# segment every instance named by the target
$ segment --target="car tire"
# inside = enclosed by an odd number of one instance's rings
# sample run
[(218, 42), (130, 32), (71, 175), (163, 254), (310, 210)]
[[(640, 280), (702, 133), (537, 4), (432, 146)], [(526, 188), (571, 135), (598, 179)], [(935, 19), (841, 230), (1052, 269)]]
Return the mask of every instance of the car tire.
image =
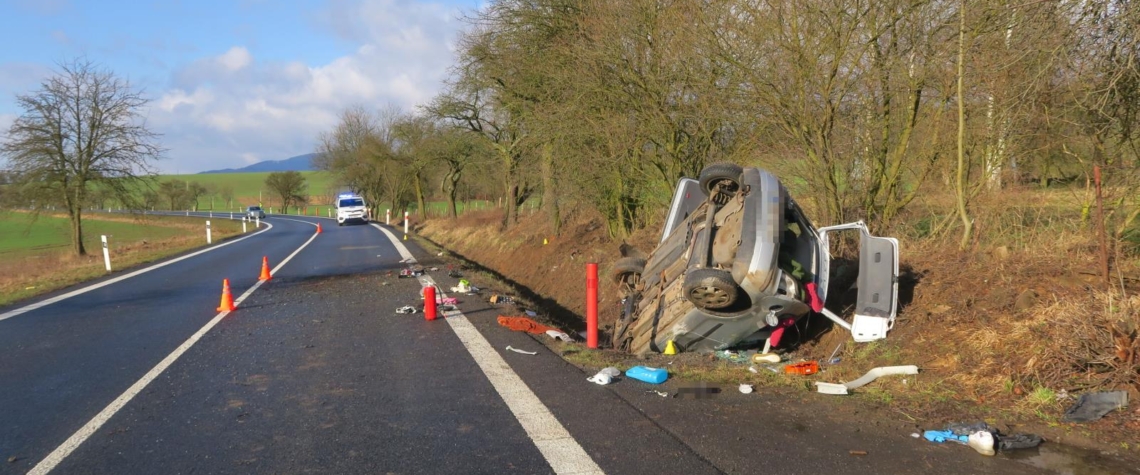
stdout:
[(715, 163), (705, 167), (700, 173), (698, 178), (700, 190), (707, 196), (716, 189), (716, 185), (725, 182), (729, 182), (729, 191), (734, 192), (740, 188), (741, 176), (744, 170), (741, 166), (731, 163)]
[(698, 308), (716, 310), (730, 307), (736, 302), (738, 295), (737, 285), (728, 271), (708, 268), (690, 269), (685, 276), (682, 289), (685, 297)]
[(626, 257), (617, 260), (613, 266), (611, 273), (611, 278), (615, 284), (621, 284), (634, 275), (640, 276), (644, 271), (646, 264), (646, 260), (642, 258)]

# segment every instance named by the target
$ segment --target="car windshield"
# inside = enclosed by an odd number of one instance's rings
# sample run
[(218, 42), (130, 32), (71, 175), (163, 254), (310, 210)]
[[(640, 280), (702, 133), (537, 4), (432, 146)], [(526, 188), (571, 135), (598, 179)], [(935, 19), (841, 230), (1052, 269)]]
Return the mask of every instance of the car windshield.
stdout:
[(359, 198), (351, 198), (347, 199), (341, 199), (339, 203), (339, 207), (354, 207), (363, 206), (363, 200)]
[(256, 206), (249, 207), (248, 211), (260, 211), (261, 208), (257, 206)]

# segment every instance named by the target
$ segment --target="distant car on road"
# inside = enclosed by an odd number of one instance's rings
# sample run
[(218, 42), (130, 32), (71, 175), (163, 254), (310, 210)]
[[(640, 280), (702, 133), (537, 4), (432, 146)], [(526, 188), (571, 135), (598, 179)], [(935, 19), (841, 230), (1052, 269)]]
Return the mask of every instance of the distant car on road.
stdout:
[[(638, 354), (663, 351), (670, 340), (682, 351), (715, 351), (761, 340), (815, 311), (850, 331), (857, 342), (880, 340), (893, 325), (897, 308), (898, 246), (896, 239), (872, 236), (862, 221), (816, 229), (776, 177), (763, 169), (720, 163), (707, 166), (696, 180), (686, 177), (679, 180), (659, 243), (648, 257), (623, 251), (624, 257), (615, 263), (612, 274), (626, 305), (612, 335), (614, 347)], [(824, 307), (827, 298), (830, 261), (828, 233), (854, 230), (860, 234), (858, 293), (853, 323), (846, 322)]]
[(368, 223), (368, 213), (363, 198), (357, 195), (349, 193), (338, 195), (335, 205), (336, 213), (336, 218), (338, 226), (342, 226), (347, 222), (354, 221), (364, 223)]
[(266, 216), (264, 212), (260, 206), (248, 206), (247, 209), (247, 215), (249, 219), (264, 219)]

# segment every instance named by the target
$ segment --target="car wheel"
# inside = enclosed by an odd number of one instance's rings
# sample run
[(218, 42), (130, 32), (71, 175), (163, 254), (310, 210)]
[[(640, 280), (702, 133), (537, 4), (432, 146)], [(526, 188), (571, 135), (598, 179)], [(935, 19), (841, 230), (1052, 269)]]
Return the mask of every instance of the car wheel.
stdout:
[(715, 310), (729, 307), (735, 303), (738, 295), (737, 286), (730, 273), (724, 270), (703, 268), (689, 270), (685, 275), (683, 287), (683, 292), (686, 298), (698, 308)]
[(638, 276), (643, 273), (646, 264), (646, 260), (642, 258), (626, 257), (617, 260), (614, 265), (611, 272), (611, 278), (615, 284), (621, 284), (631, 277)]
[(698, 179), (701, 191), (707, 196), (717, 189), (717, 185), (724, 185), (725, 190), (732, 194), (740, 188), (740, 178), (743, 172), (743, 168), (738, 165), (730, 163), (715, 163), (705, 167), (700, 173)]

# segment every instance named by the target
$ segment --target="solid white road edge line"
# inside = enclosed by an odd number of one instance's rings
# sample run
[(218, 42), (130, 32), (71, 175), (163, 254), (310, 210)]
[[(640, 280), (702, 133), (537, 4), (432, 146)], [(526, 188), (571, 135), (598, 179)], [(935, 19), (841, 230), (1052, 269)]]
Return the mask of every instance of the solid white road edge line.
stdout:
[[(462, 312), (456, 310), (443, 313), (445, 319), (531, 439), (556, 474), (564, 475), (575, 474), (605, 474), (602, 470), (518, 375), (493, 348), (483, 335), (475, 328)], [(388, 230), (378, 225), (372, 224), (386, 234), (407, 263), (416, 263), (415, 259), (404, 245)], [(419, 279), (423, 285), (435, 286), (435, 281), (426, 275)], [(440, 292), (441, 299), (447, 296)]]
[[(205, 325), (161, 361), (59, 446), (33, 468), (27, 475), (45, 475), (58, 465), (148, 385), (159, 376), (226, 316), (231, 312), (220, 312)], [(271, 271), (273, 275), (317, 237), (315, 232), (308, 240), (287, 257)], [(259, 281), (235, 300), (235, 307), (239, 305), (266, 281)]]
[(193, 253), (137, 270), (121, 276), (82, 288), (29, 305), (0, 314), (0, 321), (20, 315), (58, 302), (73, 297), (134, 277), (147, 272), (197, 256), (201, 254), (251, 238), (272, 228), (272, 224), (266, 223), (266, 229), (254, 233), (240, 238), (228, 241), (197, 251)]

